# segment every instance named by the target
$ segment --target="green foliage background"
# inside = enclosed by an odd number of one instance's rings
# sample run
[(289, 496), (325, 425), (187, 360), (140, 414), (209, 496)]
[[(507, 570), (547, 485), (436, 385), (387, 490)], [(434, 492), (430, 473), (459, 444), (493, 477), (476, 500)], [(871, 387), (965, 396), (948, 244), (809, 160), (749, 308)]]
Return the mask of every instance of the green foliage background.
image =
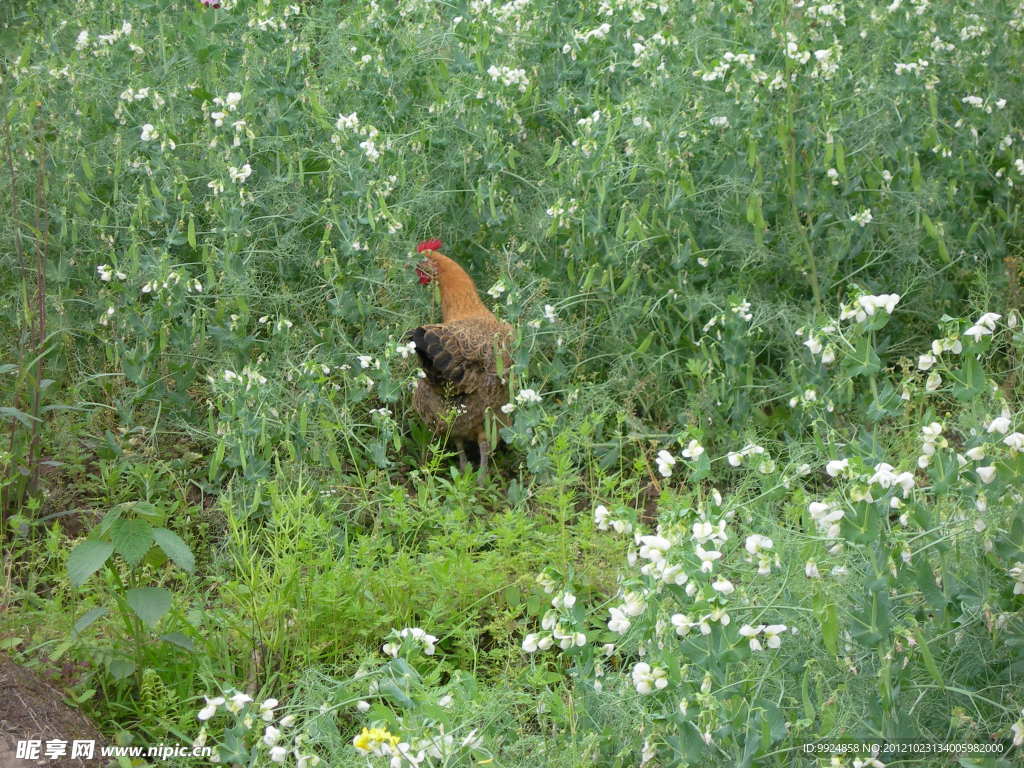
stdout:
[[(1005, 455), (981, 530), (974, 525), (980, 485), (961, 480), (956, 460), (1001, 412), (1020, 421), (1021, 309), (1024, 5), (1004, 2), (817, 2), (722, 0), (467, 3), (238, 0), (217, 11), (192, 2), (29, 0), (0, 9), (0, 106), (4, 111), (0, 237), (3, 358), (6, 587), (0, 646), (41, 667), (69, 657), (86, 665), (70, 687), (105, 731), (138, 741), (193, 738), (201, 697), (229, 685), (277, 696), (311, 717), (311, 730), (331, 766), (354, 761), (356, 678), (372, 666), (390, 629), (419, 625), (443, 639), (424, 691), (459, 681), (460, 703), (450, 720), (485, 730), (499, 765), (632, 765), (660, 721), (628, 685), (578, 702), (582, 667), (552, 656), (526, 658), (519, 645), (548, 600), (532, 577), (551, 565), (594, 607), (615, 596), (623, 552), (592, 524), (596, 504), (619, 505), (651, 530), (655, 511), (699, 508), (718, 490), (731, 495), (740, 532), (772, 535), (782, 572), (747, 595), (790, 610), (785, 623), (800, 629), (769, 664), (749, 667), (774, 714), (722, 733), (710, 758), (677, 744), (656, 759), (793, 765), (795, 744), (869, 726), (870, 735), (973, 739), (1003, 736), (1020, 713), (1021, 599), (1006, 573), (1022, 555), (1019, 455)], [(527, 386), (543, 394), (542, 406), (518, 409), (493, 481), (478, 489), (416, 420), (407, 395), (415, 370), (395, 349), (405, 330), (437, 316), (436, 301), (413, 280), (414, 243), (437, 236), (484, 290), (502, 282), (490, 304), (519, 330), (510, 398)], [(875, 509), (835, 562), (852, 576), (818, 582), (804, 577), (804, 561), (824, 558), (806, 504), (842, 488), (821, 471), (827, 460), (857, 456), (866, 475), (882, 460), (914, 472), (922, 425), (943, 422), (949, 451), (919, 477), (921, 540)], [(1001, 330), (930, 389), (916, 363), (935, 338), (958, 337), (986, 310), (1002, 315)], [(901, 295), (891, 320), (861, 334), (820, 330), (860, 293)], [(661, 477), (654, 456), (699, 440), (709, 460)], [(817, 331), (850, 342), (836, 371), (820, 365), (803, 343)], [(85, 536), (111, 558), (69, 582), (68, 554)], [(902, 682), (890, 683), (891, 650), (920, 631), (928, 654), (914, 656)], [(149, 622), (124, 595), (158, 584), (174, 601)], [(765, 447), (772, 466), (733, 468), (724, 457), (752, 442)], [(900, 551), (926, 543), (935, 560), (897, 570)], [(150, 527), (188, 544), (194, 563), (172, 544), (143, 549)]]

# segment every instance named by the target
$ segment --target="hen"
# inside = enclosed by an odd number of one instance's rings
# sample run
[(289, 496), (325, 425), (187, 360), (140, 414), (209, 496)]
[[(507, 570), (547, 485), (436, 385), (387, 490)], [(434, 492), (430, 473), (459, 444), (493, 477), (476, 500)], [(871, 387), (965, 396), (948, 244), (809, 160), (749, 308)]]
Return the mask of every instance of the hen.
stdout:
[(417, 249), (424, 258), (415, 268), (421, 284), (426, 286), (436, 279), (440, 289), (442, 322), (420, 326), (409, 332), (406, 338), (413, 343), (424, 376), (418, 383), (413, 396), (413, 406), (435, 434), (446, 435), (458, 445), (461, 466), (464, 470), (467, 462), (465, 445), (473, 440), (479, 448), (480, 464), (479, 481), (486, 477), (489, 453), (492, 447), (488, 439), (489, 420), (502, 421), (501, 405), (508, 401), (507, 382), (503, 376), (510, 364), (508, 353), (512, 332), (511, 326), (495, 317), (483, 304), (472, 279), (456, 262), (440, 253), (441, 241), (431, 240), (419, 244)]

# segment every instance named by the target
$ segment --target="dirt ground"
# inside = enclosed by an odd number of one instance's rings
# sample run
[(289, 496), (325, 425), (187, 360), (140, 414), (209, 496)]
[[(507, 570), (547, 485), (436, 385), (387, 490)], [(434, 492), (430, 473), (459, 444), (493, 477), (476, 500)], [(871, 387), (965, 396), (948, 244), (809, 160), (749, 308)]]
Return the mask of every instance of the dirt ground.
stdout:
[[(71, 759), (66, 756), (51, 760), (45, 756), (44, 750), (47, 740), (65, 740), (69, 755), (72, 740), (94, 740), (97, 757), (102, 738), (92, 724), (78, 711), (65, 704), (61, 692), (37, 674), (14, 663), (0, 653), (0, 768), (28, 768), (32, 766), (43, 765), (55, 768), (98, 768), (102, 763), (100, 759), (84, 760), (80, 758)], [(17, 741), (37, 739), (43, 742), (38, 760), (16, 759)]]

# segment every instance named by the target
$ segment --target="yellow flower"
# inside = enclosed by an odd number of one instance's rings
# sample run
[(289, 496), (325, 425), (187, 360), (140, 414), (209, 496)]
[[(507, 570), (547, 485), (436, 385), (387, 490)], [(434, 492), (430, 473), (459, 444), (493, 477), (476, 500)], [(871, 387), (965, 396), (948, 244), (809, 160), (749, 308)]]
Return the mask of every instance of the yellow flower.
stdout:
[(360, 734), (356, 735), (353, 740), (353, 745), (355, 748), (365, 752), (377, 752), (382, 746), (386, 744), (393, 747), (399, 743), (399, 738), (385, 729), (379, 727), (368, 729), (364, 727)]

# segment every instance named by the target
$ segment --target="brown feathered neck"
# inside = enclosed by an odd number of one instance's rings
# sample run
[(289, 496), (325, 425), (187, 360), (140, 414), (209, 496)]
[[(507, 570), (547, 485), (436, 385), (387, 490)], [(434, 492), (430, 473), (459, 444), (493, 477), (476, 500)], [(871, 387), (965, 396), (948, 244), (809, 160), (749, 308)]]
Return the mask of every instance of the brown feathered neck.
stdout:
[(494, 318), (493, 314), (487, 309), (480, 299), (474, 282), (464, 269), (451, 259), (436, 251), (428, 251), (423, 254), (435, 265), (437, 271), (436, 278), (439, 284), (441, 298), (442, 320), (446, 322), (473, 317), (481, 317)]

